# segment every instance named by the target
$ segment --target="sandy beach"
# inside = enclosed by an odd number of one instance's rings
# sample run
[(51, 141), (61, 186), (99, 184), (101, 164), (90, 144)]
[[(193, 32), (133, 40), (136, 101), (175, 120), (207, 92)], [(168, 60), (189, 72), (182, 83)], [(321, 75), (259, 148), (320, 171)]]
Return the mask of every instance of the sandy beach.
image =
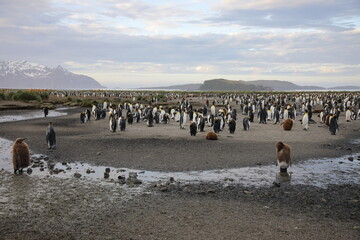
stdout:
[[(193, 184), (177, 182), (138, 188), (128, 188), (120, 184), (89, 181), (85, 179), (45, 177), (23, 174), (18, 176), (3, 169), (0, 173), (1, 183), (0, 194), (0, 239), (273, 239), (284, 237), (291, 239), (357, 239), (360, 233), (360, 184), (335, 185), (324, 188), (304, 185), (272, 184), (259, 188), (246, 187), (236, 184), (224, 184), (220, 182), (208, 182)], [(326, 125), (318, 123), (310, 125), (309, 131), (303, 131), (298, 116), (292, 131), (284, 131), (278, 123), (259, 124), (256, 119), (247, 132), (242, 129), (242, 115), (238, 114), (236, 134), (231, 134), (225, 129), (219, 135), (219, 141), (206, 141), (205, 134), (212, 129), (206, 126), (204, 131), (191, 138), (188, 127), (180, 130), (179, 123), (172, 121), (168, 124), (157, 124), (150, 129), (144, 122), (128, 124), (125, 132), (110, 132), (108, 119), (80, 123), (81, 107), (65, 110), (69, 115), (0, 123), (0, 137), (13, 141), (18, 137), (25, 137), (32, 152), (47, 155), (50, 161), (72, 163), (81, 162), (93, 165), (135, 169), (146, 171), (175, 172), (198, 171), (276, 165), (275, 144), (280, 140), (292, 146), (292, 164), (299, 164), (307, 160), (350, 155), (354, 156), (353, 164), (360, 164), (357, 157), (360, 152), (360, 146), (351, 141), (360, 138), (360, 121), (345, 122), (343, 112), (339, 121), (339, 131), (337, 135), (331, 135)], [(45, 139), (45, 131), (49, 121), (53, 122), (57, 137), (57, 149), (48, 151)], [(3, 116), (15, 111), (7, 110), (0, 112)], [(354, 178), (359, 178), (359, 174), (354, 172)], [(318, 117), (314, 114), (313, 119), (318, 122)]]

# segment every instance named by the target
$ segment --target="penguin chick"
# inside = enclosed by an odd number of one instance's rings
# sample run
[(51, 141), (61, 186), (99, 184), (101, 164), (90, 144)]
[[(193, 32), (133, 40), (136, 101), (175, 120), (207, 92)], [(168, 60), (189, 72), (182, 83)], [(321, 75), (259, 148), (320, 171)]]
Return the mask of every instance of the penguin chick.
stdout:
[(28, 167), (30, 164), (30, 153), (28, 145), (23, 141), (27, 138), (17, 138), (14, 143), (12, 147), (12, 158), (14, 171), (14, 175), (18, 170), (20, 174), (23, 170), (23, 168)]

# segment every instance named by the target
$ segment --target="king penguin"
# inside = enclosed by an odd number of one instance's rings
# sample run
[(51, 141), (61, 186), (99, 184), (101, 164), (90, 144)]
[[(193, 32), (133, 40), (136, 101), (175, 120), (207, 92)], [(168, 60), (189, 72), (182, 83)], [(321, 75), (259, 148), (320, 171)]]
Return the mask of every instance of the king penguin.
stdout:
[(196, 136), (197, 130), (197, 126), (195, 122), (192, 122), (190, 125), (190, 135), (192, 136)]
[(229, 130), (230, 134), (234, 134), (236, 127), (236, 123), (235, 119), (231, 119), (228, 124), (229, 128)]
[(116, 118), (113, 114), (112, 116), (111, 114), (109, 122), (110, 127), (110, 131), (115, 132), (116, 132), (116, 124), (117, 126), (116, 122)]
[(332, 135), (336, 135), (337, 132), (339, 128), (338, 126), (337, 119), (338, 119), (336, 115), (335, 115), (331, 117), (330, 120), (329, 126), (329, 130)]
[(243, 122), (243, 127), (244, 131), (248, 131), (250, 126), (250, 122), (248, 117), (244, 117)]
[(289, 145), (282, 142), (278, 142), (276, 145), (277, 164), (278, 165), (280, 166), (280, 172), (287, 172), (287, 169), (290, 165), (291, 167), (291, 148)]
[(48, 147), (48, 149), (52, 149), (56, 148), (56, 135), (53, 127), (53, 123), (49, 121), (46, 133), (46, 140)]
[(23, 141), (27, 138), (17, 138), (14, 143), (12, 147), (12, 158), (14, 171), (14, 175), (18, 170), (20, 174), (24, 170), (22, 169), (29, 166), (30, 164), (30, 153), (28, 145)]
[(126, 121), (124, 117), (122, 115), (119, 119), (119, 127), (120, 131), (125, 131), (126, 127)]
[(303, 130), (308, 131), (309, 127), (309, 121), (308, 110), (306, 109), (302, 119), (302, 122)]

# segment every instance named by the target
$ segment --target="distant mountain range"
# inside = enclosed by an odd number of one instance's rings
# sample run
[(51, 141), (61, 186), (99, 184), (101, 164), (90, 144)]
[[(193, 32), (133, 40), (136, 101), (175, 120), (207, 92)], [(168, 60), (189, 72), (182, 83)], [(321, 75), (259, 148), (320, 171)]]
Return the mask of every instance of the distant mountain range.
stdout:
[(32, 88), (41, 89), (92, 89), (106, 88), (89, 76), (75, 74), (59, 66), (56, 68), (50, 68), (44, 65), (25, 61), (0, 61), (0, 88), (11, 88), (28, 89)]
[(303, 86), (297, 85), (288, 81), (272, 80), (264, 80), (246, 81), (240, 80), (236, 81), (223, 79), (214, 79), (205, 81), (201, 84), (193, 84), (175, 85), (163, 87), (159, 87), (145, 88), (148, 89), (158, 89), (171, 90), (194, 91), (198, 90), (203, 91), (301, 91), (314, 90), (312, 91), (323, 90), (360, 90), (360, 86), (341, 86), (337, 87), (325, 88), (317, 86)]

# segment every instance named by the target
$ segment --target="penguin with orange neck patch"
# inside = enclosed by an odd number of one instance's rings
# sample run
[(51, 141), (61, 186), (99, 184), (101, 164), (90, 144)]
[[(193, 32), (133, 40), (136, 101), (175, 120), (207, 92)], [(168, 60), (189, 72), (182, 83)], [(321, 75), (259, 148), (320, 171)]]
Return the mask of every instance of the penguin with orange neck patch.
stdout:
[(22, 173), (24, 168), (28, 167), (30, 164), (30, 153), (28, 145), (23, 141), (27, 138), (17, 138), (14, 143), (12, 147), (12, 158), (14, 171), (14, 175), (17, 171), (20, 173)]

